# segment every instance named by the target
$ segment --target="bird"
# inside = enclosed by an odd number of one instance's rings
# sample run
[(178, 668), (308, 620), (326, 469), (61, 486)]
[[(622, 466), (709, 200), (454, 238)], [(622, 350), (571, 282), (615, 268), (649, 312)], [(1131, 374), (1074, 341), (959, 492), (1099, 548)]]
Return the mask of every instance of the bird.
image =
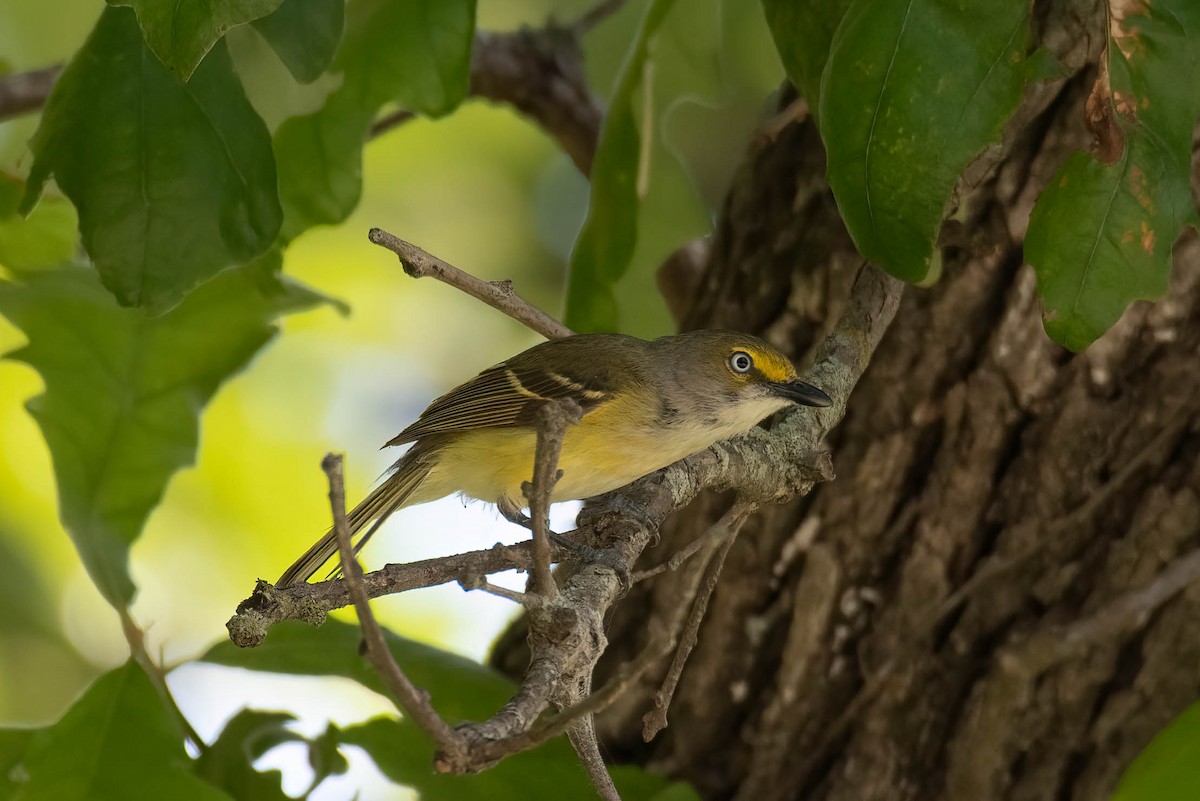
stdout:
[[(594, 497), (619, 488), (723, 440), (748, 431), (773, 413), (796, 404), (824, 408), (833, 402), (824, 391), (800, 379), (791, 359), (759, 337), (733, 331), (699, 330), (648, 340), (616, 333), (577, 334), (540, 343), (488, 369), (433, 401), (417, 420), (386, 443), (383, 448), (412, 443), (379, 485), (346, 516), (351, 535), (369, 527), (355, 545), (356, 554), (390, 515), (400, 509), (455, 494), (496, 504), (509, 520), (524, 506), (522, 484), (532, 480), (537, 433), (535, 419), (541, 405), (566, 398), (576, 400), (583, 414), (579, 422), (566, 428), (558, 464), (561, 475), (552, 492), (551, 502)], [(280, 589), (307, 582), (338, 550), (332, 529), (295, 561), (274, 585)]]

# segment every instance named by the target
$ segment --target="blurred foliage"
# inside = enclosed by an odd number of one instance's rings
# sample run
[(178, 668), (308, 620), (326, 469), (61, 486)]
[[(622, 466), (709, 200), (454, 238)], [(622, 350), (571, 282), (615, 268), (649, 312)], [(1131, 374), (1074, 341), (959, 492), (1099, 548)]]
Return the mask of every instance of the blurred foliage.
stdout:
[[(429, 768), (434, 758), (434, 746), (414, 723), (392, 717), (380, 717), (337, 733), (338, 741), (367, 750), (384, 773), (398, 783), (417, 788), (426, 801), (494, 801), (502, 799), (591, 799), (596, 796), (584, 774), (578, 769), (570, 745), (562, 738), (554, 739), (533, 750), (510, 757), (494, 768), (474, 776), (452, 776), (433, 773)], [(376, 671), (357, 654), (361, 636), (357, 626), (330, 621), (317, 632), (305, 624), (292, 622), (277, 626), (261, 646), (247, 650), (222, 641), (202, 658), (220, 664), (276, 673), (344, 676), (382, 694), (384, 687)], [(484, 719), (503, 705), (516, 688), (508, 679), (473, 661), (449, 656), (445, 652), (388, 634), (388, 644), (400, 667), (413, 683), (429, 691), (433, 705), (448, 722)], [(685, 801), (697, 798), (690, 789), (630, 768), (613, 773), (624, 800)]]
[[(304, 698), (289, 712), (238, 707), (257, 702), (262, 671), (324, 677), (313, 697), (350, 698), (349, 683), (378, 703), (378, 680), (359, 657), (353, 626), (281, 627), (255, 652), (234, 651), (220, 625), (259, 575), (272, 575), (324, 528), (328, 513), (318, 459), (328, 449), (351, 452), (350, 493), (357, 495), (394, 457), (374, 450), (442, 390), (534, 342), (518, 325), (439, 285), (415, 284), (364, 237), (370, 226), (387, 228), (485, 279), (512, 278), (529, 299), (584, 329), (614, 328), (648, 337), (671, 329), (653, 271), (678, 246), (711, 232), (711, 221), (760, 122), (775, 111), (783, 64), (816, 113), (829, 151), (829, 179), (855, 242), (867, 257), (909, 281), (937, 278), (936, 237), (961, 171), (996, 141), (1028, 84), (1049, 73), (1044, 56), (1028, 53), (1029, 5), (843, 0), (801, 8), (769, 0), (630, 1), (585, 37), (587, 78), (609, 105), (591, 185), (529, 120), (467, 98), (473, 33), (578, 18), (587, 0), (514, 4), (468, 0), (222, 0), (196, 2), (23, 0), (0, 9), (0, 69), (67, 65), (41, 111), (0, 124), (0, 343), (0, 529), (7, 617), (0, 625), (0, 720), (31, 727), (0, 729), (0, 790), (24, 798), (278, 798), (360, 784), (364, 752), (385, 795), (404, 783), (430, 798), (502, 797), (592, 794), (561, 739), (471, 779), (429, 775), (430, 747), (409, 724), (391, 717), (306, 727)], [(1200, 65), (1200, 16), (1185, 0), (1167, 0), (1116, 21), (1107, 53), (1111, 84), (1098, 89), (1113, 154), (1071, 158), (1035, 210), (1029, 237), (1051, 335), (1081, 348), (1113, 322), (1129, 300), (1162, 292), (1174, 238), (1196, 215), (1186, 187), (1190, 134), (1200, 107), (1196, 84), (1173, 80)], [(448, 716), (479, 718), (496, 710), (512, 686), (472, 661), (393, 635), (392, 645)], [(434, 609), (408, 597), (379, 603), (384, 622), (415, 638), (479, 654), (481, 612), (498, 601), (474, 596)], [(116, 609), (147, 626), (150, 652), (203, 671), (193, 656), (248, 671), (210, 694), (170, 688), (130, 660)], [(374, 544), (367, 559), (450, 546), (445, 504), (396, 519), (423, 534)], [(631, 768), (616, 774), (628, 798), (689, 799), (693, 792)], [(264, 763), (293, 747), (301, 750), (309, 781)], [(419, 115), (386, 135), (371, 137), (372, 122), (396, 108)], [(207, 747), (184, 750), (185, 720), (201, 722)]]
[[(170, 28), (200, 6), (106, 8), (84, 0), (9, 4), (0, 9), (0, 57), (13, 72), (69, 62), (44, 111), (0, 123), (0, 348), (17, 358), (0, 363), (0, 557), (19, 578), (5, 583), (11, 613), (0, 627), (0, 721), (44, 727), (0, 734), (0, 757), (25, 794), (113, 795), (101, 774), (60, 788), (54, 751), (74, 741), (99, 707), (161, 721), (138, 748), (182, 747), (176, 720), (146, 693), (141, 669), (128, 662), (119, 621), (96, 587), (146, 625), (150, 650), (178, 662), (224, 637), (221, 624), (258, 575), (272, 575), (323, 526), (328, 513), (318, 460), (329, 449), (351, 452), (349, 492), (358, 494), (395, 457), (375, 450), (442, 389), (536, 341), (513, 322), (444, 287), (404, 278), (392, 256), (367, 244), (364, 231), (379, 224), (486, 278), (513, 278), (525, 296), (554, 313), (562, 310), (567, 259), (587, 208), (588, 183), (540, 130), (506, 108), (463, 99), (470, 33), (578, 17), (587, 2), (427, 4), (442, 47), (437, 58), (413, 49), (429, 40), (417, 31), (406, 48), (389, 48), (397, 63), (364, 62), (418, 6), (389, 0), (350, 0), (343, 32), (340, 0), (211, 3), (214, 16), (175, 41)], [(653, 93), (631, 107), (654, 114), (636, 242), (614, 291), (623, 330), (652, 337), (671, 328), (652, 273), (667, 252), (707, 230), (733, 171), (726, 153), (742, 151), (782, 74), (761, 16), (751, 0), (706, 0), (701, 12), (666, 17), (655, 47)], [(312, 704), (296, 698), (297, 714), (236, 709), (264, 685), (225, 679), (219, 694), (199, 695), (190, 669), (174, 695), (212, 746), (179, 776), (163, 751), (162, 788), (190, 787), (193, 774), (237, 797), (266, 797), (343, 786), (339, 727), (304, 736)], [(510, 609), (493, 599), (432, 593), (440, 600), (390, 599), (378, 605), (384, 623), (422, 639), (481, 655), (481, 643)], [(588, 78), (602, 98), (614, 84), (643, 9), (631, 2), (584, 41)], [(539, 770), (585, 792), (586, 780), (563, 742), (531, 755)], [(286, 334), (264, 349), (276, 315), (320, 299), (298, 281), (345, 300), (354, 312), (343, 318), (328, 306), (278, 322)], [(446, 118), (419, 118), (361, 147), (370, 120), (396, 106)], [(280, 775), (253, 763), (300, 746), (313, 777), (301, 782), (291, 761)], [(617, 781), (636, 798), (663, 797), (665, 782), (625, 769)], [(367, 558), (417, 546), (446, 550), (431, 532), (429, 540), (381, 542)], [(125, 745), (99, 728), (87, 746), (119, 759)], [(277, 164), (284, 220), (282, 240), (274, 220), (271, 163)], [(388, 784), (363, 773), (352, 748), (351, 774), (378, 790)], [(36, 395), (44, 436), (22, 405)], [(214, 396), (217, 386), (253, 356), (252, 365)], [(351, 697), (331, 679), (320, 696)], [(257, 265), (228, 269), (270, 248)], [(422, 531), (448, 527), (426, 515)], [(79, 548), (63, 535), (57, 507)], [(327, 187), (346, 187), (331, 206)], [(500, 536), (473, 531), (477, 543)]]
[(1111, 801), (1192, 801), (1200, 796), (1200, 706), (1197, 702), (1187, 709), (1158, 734), (1126, 770)]

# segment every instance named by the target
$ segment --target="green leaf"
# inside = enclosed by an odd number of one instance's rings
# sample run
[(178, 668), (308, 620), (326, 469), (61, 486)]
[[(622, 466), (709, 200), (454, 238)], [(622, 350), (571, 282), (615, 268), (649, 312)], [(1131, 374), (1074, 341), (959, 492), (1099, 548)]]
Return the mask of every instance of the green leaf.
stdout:
[[(506, 759), (493, 768), (476, 775), (456, 775), (438, 774), (431, 771), (435, 751), (427, 736), (412, 721), (377, 718), (342, 732), (342, 743), (363, 748), (387, 777), (396, 783), (415, 788), (423, 801), (523, 801), (527, 799), (555, 799), (559, 801), (594, 801), (596, 794), (565, 737), (552, 740), (533, 750), (520, 753)], [(699, 798), (686, 784), (673, 783), (637, 768), (617, 767), (611, 772), (623, 801), (668, 801), (693, 801)]]
[(998, 141), (1003, 125), (1018, 105), (1030, 68), (1025, 58), (1029, 37), (1028, 3), (961, 0), (854, 0), (834, 35), (820, 90), (819, 123), (828, 156), (827, 176), (847, 227), (863, 256), (901, 279), (917, 283), (936, 273), (933, 249), (952, 191), (962, 170), (990, 144)]
[(1112, 22), (1117, 35), (1109, 44), (1107, 55), (1111, 86), (1097, 85), (1090, 100), (1108, 115), (1095, 123), (1104, 146), (1103, 160), (1080, 152), (1071, 155), (1040, 197), (1032, 213), (1025, 243), (1025, 257), (1037, 272), (1047, 334), (1073, 351), (1086, 347), (1117, 321), (1130, 301), (1157, 298), (1167, 289), (1172, 248), (1184, 226), (1196, 220), (1190, 189), (1191, 136), (1200, 112), (1200, 81), (1181, 80), (1179, 76), (1200, 74), (1200, 6), (1190, 0), (1155, 0)]
[(17, 788), (13, 801), (94, 801), (98, 799), (171, 799), (175, 801), (227, 801), (230, 797), (200, 780), (194, 774), (184, 749), (182, 732), (147, 675), (132, 661), (100, 677), (56, 724), (38, 731), (30, 740), (20, 763), (7, 773)]
[(216, 46), (189, 83), (183, 84), (155, 60), (144, 45), (132, 11), (108, 7), (85, 44), (57, 81), (30, 146), (36, 155), (22, 208), (31, 209), (51, 172), (78, 210), (83, 241), (105, 284), (123, 304), (144, 306), (156, 313), (175, 305), (189, 290), (226, 267), (260, 256), (274, 242), (281, 220), (273, 156), (267, 129), (246, 99), (223, 42)]
[(77, 268), (26, 274), (19, 283), (0, 282), (0, 312), (24, 332), (30, 343), (7, 356), (37, 368), (46, 386), (45, 393), (29, 402), (28, 408), (43, 431), (55, 465), (61, 518), (94, 582), (113, 605), (125, 605), (135, 593), (128, 571), (128, 552), (174, 471), (193, 462), (198, 436), (198, 414), (220, 384), (239, 369), (277, 332), (271, 322), (281, 314), (313, 306), (322, 299), (315, 293), (275, 276), (278, 253), (269, 258), (224, 273), (196, 290), (178, 308), (156, 319), (115, 305), (89, 269)]
[(588, 213), (572, 252), (568, 273), (565, 324), (579, 332), (617, 330), (618, 316), (613, 287), (627, 270), (636, 245), (639, 199), (637, 187), (640, 141), (635, 115), (635, 94), (641, 85), (650, 44), (673, 4), (673, 0), (651, 0), (629, 50), (604, 120), (593, 165)]
[(816, 114), (819, 107), (821, 78), (828, 58), (834, 33), (852, 0), (816, 0), (812, 2), (797, 2), (793, 0), (761, 0), (770, 30), (788, 77), (808, 103), (810, 112)]
[(341, 73), (342, 83), (318, 112), (286, 120), (276, 132), (274, 144), (280, 171), (280, 194), (285, 211), (284, 238), (290, 240), (311, 226), (341, 222), (355, 208), (361, 193), (362, 150), (372, 121), (382, 105), (391, 102), (434, 118), (450, 112), (464, 99), (469, 87), (470, 52), (474, 34), (475, 0), (364, 0), (349, 5), (346, 30), (331, 69)]
[[(66, 198), (56, 195), (46, 196), (28, 216), (23, 218), (17, 212), (20, 195), (25, 189), (21, 181), (11, 182), (0, 174), (0, 265), (14, 271), (38, 270), (57, 265), (69, 260), (76, 255), (78, 218), (73, 206)], [(16, 201), (11, 195), (16, 191)]]
[(322, 734), (309, 741), (308, 757), (310, 766), (314, 772), (313, 787), (332, 775), (340, 775), (346, 773), (349, 767), (348, 762), (340, 750), (341, 738), (341, 730), (330, 722)]
[(106, 0), (110, 6), (126, 6), (134, 9), (146, 43), (159, 61), (186, 81), (190, 79), (197, 67), (214, 46), (231, 28), (271, 14), (279, 7), (282, 0), (168, 0)]
[(253, 25), (268, 42), (295, 78), (302, 83), (311, 83), (330, 67), (342, 35), (345, 21), (344, 0), (285, 0), (274, 13), (254, 21)]
[(1165, 728), (1157, 734), (1126, 770), (1111, 801), (1194, 801), (1200, 797), (1200, 725), (1200, 703), (1191, 706)]
[(24, 184), (19, 178), (0, 171), (0, 219), (4, 219), (17, 213), (24, 190)]
[[(357, 626), (330, 619), (319, 630), (298, 621), (276, 625), (262, 644), (252, 649), (242, 649), (227, 641), (219, 643), (202, 657), (203, 661), (253, 670), (288, 674), (345, 677), (383, 695), (388, 694), (377, 673), (360, 653), (361, 634)], [(487, 718), (508, 699), (515, 688), (510, 681), (495, 671), (463, 657), (386, 632), (389, 646), (399, 665), (417, 686), (430, 691), (435, 708), (450, 721)]]
[(288, 713), (242, 709), (227, 722), (219, 736), (196, 761), (196, 773), (211, 784), (226, 791), (235, 798), (262, 801), (288, 801), (289, 797), (282, 791), (280, 770), (260, 772), (253, 767), (254, 761), (276, 746), (288, 742), (304, 741), (304, 737), (287, 729), (286, 725), (296, 719)]
[(41, 730), (32, 728), (17, 728), (15, 729), (0, 729), (0, 798), (12, 799), (23, 781), (28, 781), (28, 775), (22, 763), (30, 744)]
[[(449, 777), (432, 773), (433, 745), (412, 723), (381, 718), (344, 730), (337, 737), (342, 744), (358, 745), (368, 751), (384, 773), (396, 782), (419, 788), (424, 801), (521, 798), (594, 799), (594, 793), (567, 742), (559, 738), (532, 751), (517, 755), (477, 777)], [(226, 641), (214, 646), (202, 659), (207, 662), (254, 670), (299, 675), (347, 677), (382, 695), (387, 693), (376, 671), (360, 653), (361, 633), (357, 626), (331, 619), (318, 630), (304, 623), (288, 622), (274, 626), (266, 640), (257, 648), (241, 649)], [(471, 660), (385, 632), (390, 648), (401, 668), (417, 687), (429, 691), (435, 708), (450, 722), (487, 719), (509, 699), (516, 685), (496, 672)], [(614, 768), (614, 776), (625, 800), (646, 799), (689, 801), (697, 797), (686, 785), (674, 784), (633, 767)]]

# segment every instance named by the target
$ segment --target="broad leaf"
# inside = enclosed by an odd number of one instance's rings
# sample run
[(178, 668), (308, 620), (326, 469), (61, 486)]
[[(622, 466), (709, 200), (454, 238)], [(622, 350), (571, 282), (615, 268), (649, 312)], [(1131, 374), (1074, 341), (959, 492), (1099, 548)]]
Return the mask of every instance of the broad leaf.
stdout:
[[(379, 719), (339, 732), (338, 741), (366, 748), (383, 772), (396, 782), (419, 788), (425, 801), (516, 798), (594, 799), (594, 793), (567, 742), (559, 739), (505, 761), (498, 767), (475, 777), (438, 776), (431, 771), (433, 747), (427, 737), (408, 721)], [(375, 670), (360, 652), (361, 633), (357, 626), (330, 619), (319, 630), (297, 621), (276, 625), (261, 646), (242, 650), (228, 641), (217, 644), (203, 657), (203, 661), (255, 670), (299, 675), (340, 676), (354, 680), (377, 693), (387, 693)], [(496, 712), (509, 698), (516, 687), (509, 680), (477, 662), (385, 632), (389, 646), (398, 663), (415, 685), (430, 692), (432, 703), (448, 721), (483, 720)], [(673, 784), (635, 768), (616, 768), (613, 773), (624, 798), (690, 801), (696, 797), (687, 785)]]
[(0, 282), (0, 312), (24, 332), (30, 343), (7, 356), (37, 368), (45, 384), (45, 393), (27, 404), (46, 437), (55, 468), (61, 518), (94, 582), (113, 605), (125, 605), (135, 593), (128, 571), (128, 551), (175, 471), (193, 462), (198, 436), (198, 413), (223, 381), (240, 369), (277, 332), (272, 322), (281, 314), (314, 306), (321, 297), (274, 275), (278, 255), (225, 273), (198, 289), (173, 311), (156, 319), (116, 305), (87, 268), (73, 268), (23, 275), (20, 283)]
[[(412, 721), (377, 718), (342, 732), (342, 743), (363, 747), (387, 777), (396, 783), (417, 789), (423, 801), (524, 801), (528, 799), (555, 799), (559, 801), (594, 801), (596, 794), (565, 738), (553, 740), (533, 750), (520, 753), (479, 774), (460, 776), (434, 773), (430, 768), (434, 759), (434, 747), (425, 734)], [(666, 780), (632, 767), (612, 768), (613, 778), (623, 801), (695, 801), (699, 797), (687, 785)]]
[(317, 785), (327, 777), (346, 773), (349, 767), (348, 762), (340, 750), (341, 738), (341, 730), (330, 722), (323, 733), (308, 741), (309, 748), (308, 753), (309, 763), (314, 773), (313, 786)]
[(227, 722), (217, 738), (196, 761), (196, 773), (210, 783), (226, 791), (235, 798), (262, 801), (286, 801), (290, 798), (282, 791), (280, 770), (260, 772), (253, 767), (254, 761), (276, 746), (288, 742), (303, 741), (303, 737), (285, 727), (295, 719), (291, 714), (242, 709)]
[(30, 744), (41, 730), (32, 728), (17, 728), (15, 729), (0, 729), (0, 798), (11, 799), (22, 784), (28, 780), (28, 774), (22, 763)]
[(1191, 136), (1200, 112), (1200, 81), (1180, 77), (1200, 75), (1200, 5), (1191, 0), (1157, 0), (1151, 3), (1123, 4), (1129, 11), (1112, 19), (1112, 36), (1107, 50), (1109, 85), (1101, 77), (1088, 103), (1097, 116), (1091, 122), (1102, 143), (1098, 157), (1074, 153), (1051, 181), (1033, 209), (1025, 243), (1025, 258), (1036, 269), (1046, 331), (1053, 339), (1073, 350), (1083, 349), (1113, 325), (1132, 300), (1158, 298), (1167, 288), (1172, 248), (1184, 226), (1196, 218), (1190, 187)]
[(618, 317), (613, 287), (627, 270), (636, 245), (639, 199), (636, 185), (640, 150), (640, 140), (635, 115), (635, 96), (642, 82), (649, 46), (675, 0), (651, 0), (628, 53), (605, 117), (592, 170), (588, 213), (571, 255), (568, 277), (565, 323), (573, 329), (581, 332), (617, 330)]
[(918, 282), (937, 276), (934, 243), (958, 177), (971, 160), (999, 138), (1003, 125), (1017, 107), (1030, 67), (1025, 55), (1029, 40), (1029, 3), (970, 0), (854, 0), (834, 35), (821, 86), (818, 122), (828, 155), (828, 178), (846, 224), (862, 256), (903, 280)]
[(344, 0), (285, 0), (273, 14), (254, 21), (253, 25), (269, 43), (295, 78), (302, 83), (311, 83), (330, 67), (342, 35), (345, 19)]
[(1200, 797), (1200, 726), (1200, 703), (1194, 704), (1157, 734), (1126, 770), (1111, 801), (1194, 801)]
[(100, 677), (56, 724), (38, 731), (29, 741), (20, 761), (8, 771), (8, 779), (16, 788), (13, 801), (94, 801), (98, 799), (171, 799), (177, 801), (228, 801), (229, 796), (196, 777), (184, 749), (182, 731), (142, 668), (132, 661)]
[(433, 117), (449, 113), (462, 101), (468, 90), (471, 46), (474, 34), (475, 0), (364, 0), (349, 5), (345, 33), (331, 69), (341, 75), (342, 84), (316, 113), (286, 120), (276, 132), (274, 144), (280, 171), (280, 193), (285, 211), (284, 237), (289, 240), (313, 225), (339, 223), (353, 210), (361, 194), (362, 149), (372, 120), (383, 105), (393, 101), (408, 109)]
[(164, 68), (145, 47), (131, 10), (108, 7), (85, 44), (56, 83), (31, 146), (36, 155), (22, 208), (28, 212), (51, 173), (78, 210), (83, 241), (105, 284), (121, 303), (160, 312), (176, 304), (190, 289), (225, 268), (261, 255), (274, 242), (281, 220), (273, 156), (267, 129), (245, 97), (223, 42), (216, 47), (186, 85)]
[[(290, 622), (275, 626), (262, 644), (254, 648), (242, 649), (227, 641), (217, 644), (203, 657), (203, 661), (254, 670), (298, 675), (339, 676), (351, 679), (380, 694), (388, 694), (376, 671), (360, 653), (361, 634), (357, 626), (330, 619), (318, 630), (304, 623)], [(433, 705), (452, 722), (486, 718), (508, 699), (514, 688), (509, 680), (488, 668), (465, 658), (387, 632), (388, 643), (398, 663), (415, 684), (431, 692)]]
[(828, 58), (834, 33), (852, 0), (815, 0), (811, 2), (797, 2), (793, 0), (761, 0), (771, 33), (788, 76), (808, 103), (811, 113), (816, 114), (819, 108), (821, 78)]
[(48, 196), (25, 218), (18, 213), (21, 196), (24, 192), (24, 183), (0, 172), (0, 265), (14, 271), (36, 270), (60, 264), (76, 256), (78, 219), (73, 206), (67, 199), (57, 195)]
[(166, 0), (106, 0), (110, 6), (127, 6), (134, 9), (146, 43), (163, 65), (187, 81), (207, 54), (229, 29), (270, 14), (278, 8), (283, 0)]

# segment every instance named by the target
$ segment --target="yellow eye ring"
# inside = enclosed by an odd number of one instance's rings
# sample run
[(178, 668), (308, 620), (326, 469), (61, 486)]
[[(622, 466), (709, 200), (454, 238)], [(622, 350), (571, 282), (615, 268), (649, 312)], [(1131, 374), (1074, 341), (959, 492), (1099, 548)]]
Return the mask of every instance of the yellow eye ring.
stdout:
[(742, 375), (749, 373), (754, 365), (753, 358), (746, 351), (737, 350), (730, 355), (728, 364), (730, 368), (734, 373)]

